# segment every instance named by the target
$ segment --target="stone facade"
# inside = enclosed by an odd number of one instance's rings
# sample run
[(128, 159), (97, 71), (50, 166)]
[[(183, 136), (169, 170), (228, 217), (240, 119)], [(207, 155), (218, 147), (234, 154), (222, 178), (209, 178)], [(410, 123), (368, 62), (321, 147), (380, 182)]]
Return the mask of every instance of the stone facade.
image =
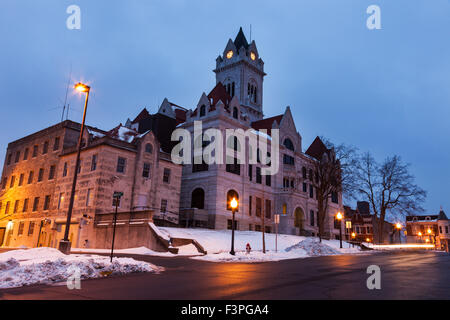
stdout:
[[(113, 192), (124, 192), (117, 209), (119, 213), (141, 214), (146, 212), (147, 222), (152, 222), (154, 215), (167, 215), (174, 223), (178, 223), (181, 174), (181, 167), (170, 161), (170, 156), (161, 150), (160, 144), (151, 131), (140, 134), (133, 129), (120, 126), (108, 132), (88, 127), (83, 134), (83, 148), (81, 154), (81, 167), (79, 171), (69, 236), (73, 247), (93, 247), (104, 246), (104, 239), (99, 238), (96, 229), (101, 216), (111, 214), (115, 209), (113, 198)], [(4, 166), (0, 196), (0, 241), (4, 247), (16, 247), (22, 245), (30, 247), (43, 246), (56, 247), (64, 235), (66, 219), (75, 166), (77, 143), (80, 128), (80, 124), (70, 121), (66, 121), (9, 144)], [(140, 233), (144, 239), (150, 237), (135, 228), (137, 234), (129, 236), (139, 238)], [(132, 216), (127, 223), (131, 223)], [(29, 181), (30, 171), (32, 176)]]

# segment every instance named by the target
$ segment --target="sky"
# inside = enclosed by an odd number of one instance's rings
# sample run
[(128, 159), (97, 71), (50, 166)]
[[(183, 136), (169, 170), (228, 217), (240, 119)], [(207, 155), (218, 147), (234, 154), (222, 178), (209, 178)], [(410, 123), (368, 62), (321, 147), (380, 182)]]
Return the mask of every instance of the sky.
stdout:
[[(83, 81), (92, 86), (86, 123), (107, 130), (136, 116), (145, 106), (151, 113), (156, 112), (164, 98), (187, 108), (194, 108), (203, 92), (207, 93), (215, 86), (214, 61), (223, 51), (229, 38), (234, 39), (241, 25), (247, 37), (255, 40), (267, 74), (264, 83), (264, 112), (267, 117), (285, 112), (285, 106), (290, 106), (305, 150), (316, 136), (323, 136), (338, 144), (345, 143), (372, 153), (378, 161), (395, 154), (408, 163), (418, 185), (429, 193), (424, 208), (427, 212), (436, 214), (441, 206), (450, 213), (450, 0), (381, 1), (345, 0), (264, 1), (168, 0), (89, 1), (85, 0), (2, 0), (0, 6), (0, 104), (2, 119), (0, 142), (0, 158), (4, 160), (7, 143), (60, 122), (68, 83)], [(71, 86), (68, 92), (69, 119), (81, 122), (83, 97), (73, 91)], [(381, 12), (381, 29), (369, 30), (366, 25), (368, 5), (379, 5)], [(81, 30), (69, 30), (65, 23), (70, 15), (66, 11), (71, 4), (81, 8)]]

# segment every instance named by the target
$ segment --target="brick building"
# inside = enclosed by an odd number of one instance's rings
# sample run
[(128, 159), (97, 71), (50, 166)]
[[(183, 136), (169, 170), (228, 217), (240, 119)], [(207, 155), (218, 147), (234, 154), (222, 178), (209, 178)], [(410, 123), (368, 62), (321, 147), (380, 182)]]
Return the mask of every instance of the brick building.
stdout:
[[(122, 214), (132, 214), (125, 222), (130, 241), (143, 244), (139, 241), (140, 233), (144, 238), (147, 231), (140, 223), (153, 221), (153, 215), (167, 215), (167, 219), (178, 224), (179, 199), (181, 176), (181, 167), (171, 162), (170, 157), (164, 150), (171, 146), (162, 145), (151, 130), (146, 130), (144, 125), (139, 130), (120, 125), (112, 130), (106, 131), (87, 126), (83, 135), (83, 144), (70, 231), (70, 238), (73, 247), (108, 247), (106, 238), (110, 238), (104, 218), (114, 212), (115, 204), (112, 196), (115, 191), (123, 192), (118, 211)], [(5, 247), (16, 247), (22, 245), (30, 247), (42, 246), (57, 247), (64, 234), (66, 218), (75, 164), (77, 146), (80, 124), (70, 121), (65, 121), (10, 143), (7, 150), (2, 177), (0, 196), (0, 244)], [(125, 241), (117, 245), (125, 247), (132, 244)], [(139, 127), (139, 118), (135, 122), (135, 127)]]
[(407, 238), (408, 243), (426, 243), (435, 244), (436, 248), (449, 251), (450, 241), (450, 221), (441, 207), (439, 214), (431, 215), (409, 216), (406, 217)]

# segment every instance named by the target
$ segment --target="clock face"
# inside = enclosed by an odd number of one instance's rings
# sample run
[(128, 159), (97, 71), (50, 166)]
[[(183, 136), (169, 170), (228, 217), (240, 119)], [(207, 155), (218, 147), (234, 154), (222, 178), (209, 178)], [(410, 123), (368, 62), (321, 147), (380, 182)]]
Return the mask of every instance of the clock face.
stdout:
[(254, 60), (256, 59), (256, 54), (253, 52), (251, 52), (250, 55), (251, 59)]
[(229, 51), (228, 51), (226, 55), (227, 59), (231, 59), (233, 56), (233, 51), (231, 50)]

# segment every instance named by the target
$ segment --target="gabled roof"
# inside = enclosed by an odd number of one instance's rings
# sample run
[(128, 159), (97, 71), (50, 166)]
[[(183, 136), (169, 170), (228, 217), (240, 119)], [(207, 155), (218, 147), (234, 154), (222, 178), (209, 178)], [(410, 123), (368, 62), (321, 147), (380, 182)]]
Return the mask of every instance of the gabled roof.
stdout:
[(242, 27), (240, 27), (240, 29), (234, 41), (234, 44), (237, 50), (239, 51), (239, 50), (242, 46), (247, 50), (249, 46), (249, 44), (243, 32)]
[(283, 114), (282, 114), (280, 115), (279, 115), (264, 119), (252, 122), (251, 125), (252, 128), (256, 130), (266, 129), (268, 134), (271, 135), (271, 130), (275, 121), (276, 121), (278, 125), (280, 124), (283, 117)]
[(219, 101), (219, 100), (223, 102), (227, 107), (231, 101), (232, 97), (229, 95), (224, 86), (220, 81), (212, 90), (207, 96), (210, 101), (212, 100), (211, 106), (215, 106)]
[(442, 208), (441, 209), (438, 216), (438, 220), (449, 220)]
[(119, 125), (106, 133), (106, 135), (112, 138), (130, 143), (133, 141), (135, 137), (139, 135), (140, 134), (136, 131), (125, 127), (121, 124), (119, 124)]
[(145, 119), (149, 117), (150, 117), (150, 115), (146, 108), (144, 108), (132, 122), (132, 124), (134, 124), (140, 122), (140, 121)]
[(319, 137), (317, 136), (313, 142), (309, 147), (305, 153), (306, 154), (316, 159), (320, 160), (323, 154), (328, 151), (328, 149)]

